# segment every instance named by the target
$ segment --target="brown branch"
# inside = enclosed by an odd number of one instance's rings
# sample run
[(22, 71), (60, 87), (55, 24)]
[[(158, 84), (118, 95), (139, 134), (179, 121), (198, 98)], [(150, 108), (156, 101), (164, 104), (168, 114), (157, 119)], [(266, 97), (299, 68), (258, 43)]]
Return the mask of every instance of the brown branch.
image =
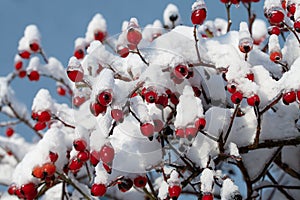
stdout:
[(231, 120), (228, 128), (224, 138), (223, 145), (225, 145), (231, 131), (234, 121), (235, 118), (238, 112), (239, 108), (239, 105), (241, 104), (236, 104), (236, 105), (233, 115), (231, 116)]
[(154, 187), (152, 183), (152, 181), (149, 177), (147, 173), (146, 176), (147, 178), (148, 182), (147, 180), (150, 189), (152, 193), (152, 194), (155, 198), (156, 200), (157, 198), (157, 194), (154, 189)]
[(297, 138), (293, 138), (282, 140), (266, 140), (256, 145), (251, 145), (239, 147), (239, 152), (242, 154), (246, 153), (253, 150), (265, 148), (271, 148), (283, 146), (295, 146), (300, 144), (300, 137), (295, 137)]
[(275, 158), (274, 163), (285, 172), (291, 176), (300, 180), (300, 174), (293, 169), (288, 166), (287, 164), (282, 162), (281, 157), (280, 155), (279, 155)]
[(276, 104), (277, 104), (282, 97), (283, 95), (281, 91), (278, 96), (277, 94), (277, 98), (276, 96), (275, 99), (271, 102), (264, 108), (259, 112), (259, 115), (262, 115), (263, 114)]
[(197, 54), (198, 60), (201, 64), (201, 61), (202, 63), (199, 50), (198, 45), (198, 41), (199, 41), (197, 37), (197, 25), (194, 25), (194, 30), (193, 31), (195, 43), (196, 52)]
[(147, 62), (141, 53), (138, 47), (136, 48), (136, 52), (134, 51), (132, 51), (132, 53), (136, 53), (147, 66), (149, 66), (149, 62)]
[(300, 39), (298, 35), (294, 29), (293, 31), (293, 28), (288, 25), (284, 20), (283, 23), (287, 29), (293, 33), (297, 40), (300, 45)]
[(225, 4), (225, 5), (227, 17), (227, 34), (229, 32), (232, 24), (231, 17), (230, 8), (232, 4), (230, 3), (229, 3)]
[(59, 116), (57, 116), (55, 114), (53, 118), (59, 121), (65, 126), (70, 128), (75, 129), (75, 126), (68, 124), (58, 117)]
[(39, 53), (42, 57), (44, 61), (44, 62), (48, 64), (49, 62), (49, 61), (45, 53), (41, 47), (38, 53)]
[(254, 109), (257, 116), (257, 124), (256, 133), (254, 141), (254, 145), (257, 145), (259, 143), (259, 139), (261, 131), (261, 115), (259, 111), (259, 107), (258, 106), (254, 106)]
[(240, 161), (237, 161), (236, 165), (238, 166), (240, 170), (243, 175), (247, 188), (247, 199), (250, 200), (251, 198), (251, 194), (252, 196), (253, 190), (251, 180), (247, 170), (242, 160), (238, 160)]

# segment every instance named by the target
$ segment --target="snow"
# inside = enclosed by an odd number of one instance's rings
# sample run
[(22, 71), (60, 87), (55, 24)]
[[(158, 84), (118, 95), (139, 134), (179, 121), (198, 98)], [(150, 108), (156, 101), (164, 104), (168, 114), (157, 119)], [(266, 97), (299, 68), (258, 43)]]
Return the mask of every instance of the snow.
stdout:
[(107, 27), (106, 22), (106, 21), (100, 13), (96, 13), (98, 14), (95, 14), (91, 21), (89, 22), (85, 36), (85, 39), (88, 44), (92, 42), (94, 39), (94, 35), (96, 31), (100, 31), (106, 34)]
[(29, 47), (30, 43), (35, 42), (39, 44), (40, 45), (41, 40), (41, 36), (39, 31), (36, 25), (31, 24), (31, 25), (26, 26), (23, 37), (19, 40), (18, 49), (19, 51), (28, 50), (26, 51), (31, 51)]
[(87, 45), (86, 39), (84, 38), (80, 37), (76, 39), (74, 43), (74, 49), (80, 49), (84, 50)]
[(44, 111), (48, 110), (49, 111), (55, 111), (54, 102), (48, 90), (44, 89), (40, 89), (37, 93), (34, 99), (33, 98), (33, 102), (31, 110), (35, 112)]
[(280, 52), (280, 48), (278, 36), (274, 34), (272, 34), (269, 38), (269, 44), (268, 42), (269, 48), (269, 53), (276, 52)]
[(169, 186), (167, 182), (163, 181), (160, 186), (159, 189), (158, 194), (158, 198), (162, 199), (166, 199), (168, 195), (168, 188)]
[(252, 28), (252, 38), (255, 40), (260, 40), (262, 38), (266, 37), (268, 33), (266, 22), (264, 20), (256, 18), (253, 23)]
[(265, 10), (275, 7), (281, 7), (281, 1), (279, 0), (265, 0), (264, 4), (264, 8)]
[(232, 194), (233, 196), (235, 192), (238, 192), (238, 187), (228, 178), (224, 180), (222, 185), (221, 192), (221, 200), (228, 200), (232, 199)]
[[(164, 11), (163, 15), (164, 25), (168, 27), (169, 28), (173, 28), (181, 23), (181, 17), (177, 6), (173, 4), (169, 3), (171, 4), (168, 4)], [(177, 18), (174, 22), (174, 25), (170, 19), (171, 16), (177, 16)]]
[(207, 168), (205, 168), (202, 172), (201, 176), (200, 177), (201, 187), (201, 191), (204, 193), (212, 193), (214, 181), (214, 172), (211, 170)]
[(192, 5), (192, 11), (199, 9), (205, 8), (206, 10), (206, 6), (204, 0), (199, 0), (195, 1)]
[(238, 148), (236, 144), (232, 142), (230, 142), (228, 146), (229, 150), (229, 155), (231, 155), (237, 158), (241, 157), (240, 156)]
[(170, 177), (167, 181), (170, 186), (175, 185), (179, 185), (180, 183), (179, 174), (176, 170), (172, 170), (174, 171), (171, 171)]

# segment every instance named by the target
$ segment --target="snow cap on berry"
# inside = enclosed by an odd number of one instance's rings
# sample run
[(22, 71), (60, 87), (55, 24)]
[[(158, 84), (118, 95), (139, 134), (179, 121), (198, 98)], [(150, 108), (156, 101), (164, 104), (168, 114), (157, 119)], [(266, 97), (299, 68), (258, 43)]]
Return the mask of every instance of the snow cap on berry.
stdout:
[(278, 81), (278, 86), (279, 84), (280, 88), (286, 92), (288, 92), (292, 90), (300, 90), (300, 78), (299, 80), (300, 69), (299, 64), (300, 66), (300, 58), (297, 58), (291, 66), (289, 71), (283, 74), (282, 78)]
[(214, 172), (211, 170), (207, 168), (205, 168), (202, 173), (200, 178), (201, 186), (201, 191), (204, 193), (211, 193), (213, 189), (214, 177)]
[(266, 24), (264, 20), (256, 18), (253, 23), (252, 28), (252, 36), (254, 40), (262, 40), (260, 39), (265, 38), (268, 33), (267, 25)]
[(33, 101), (32, 107), (32, 111), (36, 112), (48, 110), (52, 112), (55, 112), (54, 100), (52, 98), (48, 90), (46, 89), (40, 89), (36, 95)]
[(279, 52), (281, 51), (279, 41), (278, 36), (274, 34), (272, 34), (269, 38), (269, 45), (268, 43), (269, 47), (269, 53), (275, 52)]
[(93, 98), (91, 99), (96, 99), (99, 94), (104, 91), (107, 91), (111, 93), (112, 95), (112, 90), (114, 87), (115, 82), (114, 81), (114, 74), (110, 69), (104, 68), (97, 77), (93, 85), (93, 89), (91, 97)]
[(201, 117), (203, 117), (203, 108), (202, 103), (200, 99), (194, 96), (194, 92), (191, 86), (187, 85), (186, 85), (183, 90), (183, 94), (179, 97), (179, 103), (177, 106), (177, 113), (176, 118), (174, 124), (175, 128), (181, 128), (185, 127), (189, 125), (194, 125), (195, 120)]
[(167, 181), (170, 186), (176, 185), (180, 185), (180, 181), (178, 172), (175, 170), (173, 170), (170, 175), (170, 177)]
[(150, 42), (157, 37), (163, 34), (163, 26), (159, 19), (156, 20), (152, 23), (154, 24), (148, 24), (143, 30), (142, 34), (144, 39), (148, 40)]
[(35, 41), (33, 42), (37, 42), (39, 44), (41, 39), (41, 35), (39, 31), (39, 30), (36, 25), (29, 25), (25, 28), (24, 32), (24, 36), (28, 41), (29, 43)]
[(236, 144), (232, 142), (230, 142), (228, 146), (228, 151), (229, 155), (231, 155), (235, 157), (239, 158), (242, 156), (240, 156), (238, 148)]
[(34, 70), (39, 71), (41, 67), (39, 66), (41, 66), (39, 57), (35, 57), (37, 56), (33, 57), (32, 57), (29, 62), (28, 67), (27, 66), (26, 70), (28, 73)]
[(221, 200), (223, 200), (236, 199), (233, 197), (237, 195), (238, 193), (240, 196), (239, 192), (238, 187), (233, 183), (231, 179), (228, 178), (224, 180), (222, 185), (221, 192)]
[(265, 0), (264, 5), (264, 9), (265, 11), (270, 9), (274, 7), (281, 7), (281, 0)]
[(80, 61), (75, 57), (73, 56), (69, 59), (68, 66), (75, 68), (81, 68), (81, 64)]
[(140, 96), (137, 96), (131, 99), (131, 106), (134, 112), (141, 121), (143, 123), (151, 123), (153, 126), (153, 122), (149, 113), (148, 107), (145, 104), (143, 100)]
[(94, 183), (101, 184), (106, 184), (108, 181), (108, 174), (104, 168), (101, 162), (99, 162), (95, 168), (95, 171), (96, 175), (94, 181)]
[(89, 43), (93, 41), (94, 39), (95, 30), (96, 31), (100, 31), (106, 34), (107, 28), (106, 21), (102, 15), (98, 13), (92, 18), (92, 19), (89, 23), (87, 29), (87, 31), (85, 35), (86, 42)]
[(181, 17), (177, 6), (173, 4), (168, 4), (164, 11), (163, 16), (164, 21), (164, 25), (170, 28), (171, 28), (180, 24), (181, 22)]
[(192, 6), (192, 11), (200, 9), (204, 9), (202, 8), (206, 9), (206, 5), (204, 1), (205, 0), (198, 0), (194, 2)]
[(87, 45), (87, 43), (85, 39), (86, 38), (79, 37), (75, 40), (74, 45), (74, 49), (80, 49), (84, 50)]
[(243, 41), (246, 40), (250, 42), (252, 42), (252, 39), (248, 28), (248, 24), (246, 22), (242, 22), (240, 23), (239, 32), (239, 39), (240, 43), (243, 39)]

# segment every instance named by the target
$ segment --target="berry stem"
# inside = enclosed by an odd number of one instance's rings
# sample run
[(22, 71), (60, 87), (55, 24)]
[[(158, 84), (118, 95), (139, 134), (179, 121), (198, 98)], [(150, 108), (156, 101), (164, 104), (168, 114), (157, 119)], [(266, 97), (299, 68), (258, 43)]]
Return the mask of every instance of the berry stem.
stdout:
[(21, 117), (14, 108), (14, 106), (9, 102), (8, 101), (7, 105), (11, 110), (13, 113), (14, 117), (15, 117), (21, 121), (31, 129), (32, 129), (39, 138), (43, 138), (42, 134), (35, 130), (33, 125), (25, 118)]
[(229, 32), (232, 24), (231, 15), (230, 8), (232, 4), (230, 3), (226, 3), (225, 5), (227, 16), (227, 34)]
[(84, 163), (86, 169), (89, 180), (90, 183), (92, 179), (92, 178), (89, 168), (87, 162)]
[(75, 129), (75, 126), (68, 124), (57, 116), (54, 116), (54, 120), (55, 119), (59, 121), (65, 126), (70, 128)]
[(282, 97), (283, 95), (281, 91), (278, 96), (277, 94), (277, 98), (276, 96), (275, 99), (271, 102), (263, 109), (259, 112), (259, 115), (262, 115), (263, 114), (276, 104), (277, 104)]
[(253, 12), (252, 14), (251, 7), (252, 9), (252, 4), (251, 2), (247, 3), (245, 3), (243, 2), (244, 7), (247, 9), (248, 17), (249, 31), (252, 36), (252, 30), (253, 22), (255, 21), (256, 17), (256, 16)]
[[(230, 123), (227, 131), (224, 138), (223, 145), (223, 146), (225, 145), (231, 131), (234, 121), (235, 118), (238, 112), (240, 104), (237, 104), (234, 110), (234, 112), (232, 116), (231, 117)], [(222, 138), (222, 135), (221, 136)]]
[(202, 63), (199, 50), (198, 45), (198, 41), (199, 41), (197, 37), (197, 25), (194, 25), (193, 36), (194, 34), (195, 46), (197, 55), (199, 63)]
[(49, 62), (47, 56), (46, 57), (45, 53), (42, 48), (41, 48), (39, 52), (42, 57), (44, 61), (44, 62), (48, 64)]
[(257, 122), (256, 135), (254, 141), (254, 145), (257, 145), (259, 143), (259, 139), (261, 131), (261, 115), (259, 111), (259, 107), (258, 106), (254, 106), (254, 109), (257, 116)]
[(136, 48), (136, 52), (134, 51), (132, 52), (138, 54), (142, 61), (148, 66), (149, 66), (149, 64), (145, 59), (141, 53), (138, 47)]
[(300, 44), (300, 39), (298, 35), (294, 29), (293, 31), (293, 28), (288, 25), (284, 20), (283, 23), (288, 30), (292, 32), (295, 36), (299, 44)]
[(248, 172), (247, 169), (244, 164), (242, 160), (240, 160), (236, 162), (236, 164), (240, 170), (244, 178), (247, 188), (247, 198), (245, 199), (252, 199), (251, 196), (253, 192), (252, 183)]
[(282, 72), (284, 73), (288, 71), (289, 70), (288, 65), (286, 62), (285, 64), (279, 61), (275, 61), (275, 63), (281, 65), (282, 67)]
[(80, 189), (71, 179), (66, 176), (64, 175), (66, 174), (62, 174), (58, 172), (55, 173), (58, 174), (61, 179), (67, 183), (73, 186), (75, 190), (76, 189), (80, 194), (82, 194), (85, 199), (90, 200), (92, 199)]

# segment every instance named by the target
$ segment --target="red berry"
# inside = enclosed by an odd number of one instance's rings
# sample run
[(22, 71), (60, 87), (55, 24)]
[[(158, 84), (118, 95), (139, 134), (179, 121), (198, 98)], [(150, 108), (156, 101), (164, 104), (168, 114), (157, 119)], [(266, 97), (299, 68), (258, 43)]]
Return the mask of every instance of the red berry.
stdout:
[(15, 64), (15, 68), (17, 71), (21, 69), (23, 65), (23, 62), (21, 61), (17, 61)]
[(76, 151), (84, 151), (86, 149), (87, 145), (86, 141), (85, 140), (80, 138), (81, 139), (76, 139), (73, 141), (73, 145)]
[(73, 104), (77, 107), (78, 107), (83, 104), (86, 100), (85, 97), (83, 97), (77, 96), (73, 98)]
[(123, 111), (119, 109), (112, 109), (111, 111), (111, 115), (112, 117), (115, 121), (119, 121), (123, 119), (124, 115), (123, 117)]
[(239, 50), (243, 53), (248, 53), (252, 50), (253, 46), (253, 44), (247, 41), (248, 42), (242, 42), (239, 46)]
[(269, 12), (268, 15), (268, 19), (271, 24), (277, 24), (281, 23), (284, 19), (284, 13), (280, 10), (273, 10)]
[(77, 155), (77, 159), (82, 162), (87, 162), (85, 161), (89, 160), (89, 151), (85, 150), (86, 151), (80, 151)]
[(114, 158), (114, 154), (115, 154), (113, 147), (110, 145), (106, 145), (102, 146), (102, 147), (100, 151), (100, 158), (104, 163), (108, 164), (112, 162)]
[(270, 26), (268, 29), (268, 34), (270, 35), (274, 34), (278, 36), (280, 35), (281, 31), (279, 27), (277, 26)]
[(174, 186), (169, 186), (168, 190), (170, 198), (178, 198), (179, 194), (180, 196), (181, 191), (181, 187), (178, 185), (172, 185)]
[(231, 0), (231, 3), (234, 4), (239, 4), (240, 0)]
[(252, 96), (247, 98), (247, 101), (248, 105), (253, 106), (258, 106), (260, 103), (260, 99), (258, 95), (256, 94)]
[(131, 189), (131, 188), (133, 185), (133, 181), (130, 179), (123, 179), (119, 182), (118, 183), (118, 189), (122, 192), (126, 192)]
[(51, 177), (55, 174), (56, 170), (56, 166), (52, 163), (46, 163), (42, 165), (42, 167), (43, 173), (45, 177)]
[(236, 92), (236, 86), (233, 84), (228, 84), (226, 87), (227, 91), (232, 94), (235, 92)]
[(126, 58), (129, 54), (129, 49), (126, 47), (121, 46), (117, 47), (117, 52), (122, 58)]
[(106, 192), (106, 186), (103, 184), (96, 184), (96, 183), (92, 185), (91, 190), (91, 194), (94, 196), (103, 196)]
[(296, 95), (295, 91), (291, 91), (289, 92), (288, 92), (284, 94), (283, 95), (283, 103), (287, 105), (289, 105), (289, 104), (294, 102), (295, 100), (296, 102)]
[(84, 76), (83, 71), (79, 70), (67, 70), (67, 74), (69, 79), (73, 82), (80, 82), (82, 81)]
[(163, 107), (164, 109), (168, 104), (168, 96), (164, 94), (163, 94), (159, 96), (158, 97), (155, 102), (157, 106), (158, 105), (159, 105)]
[(146, 101), (146, 102), (151, 103), (155, 103), (157, 101), (158, 97), (157, 93), (155, 91), (151, 90), (150, 91), (146, 91), (144, 95), (144, 97)]
[(192, 138), (195, 138), (198, 131), (196, 127), (186, 127), (185, 132), (186, 136), (188, 140), (192, 140)]
[(299, 91), (298, 89), (297, 94), (298, 101), (300, 101), (300, 89)]
[(83, 166), (83, 162), (79, 161), (77, 158), (73, 158), (69, 164), (68, 166), (69, 170), (73, 171), (77, 171)]
[(65, 96), (66, 95), (66, 91), (62, 86), (58, 86), (57, 89), (57, 93), (61, 96)]
[(229, 3), (231, 1), (229, 0), (219, 0), (223, 3)]
[(294, 22), (294, 26), (295, 32), (296, 30), (299, 34), (300, 30), (300, 20), (296, 20), (298, 21)]
[(153, 136), (154, 132), (154, 128), (153, 124), (149, 123), (143, 123), (142, 125), (141, 123), (140, 129), (143, 135), (147, 137), (149, 137)]
[(173, 72), (176, 78), (180, 79), (184, 79), (188, 74), (188, 67), (184, 65), (178, 65), (174, 68)]
[(204, 195), (203, 193), (202, 200), (213, 200), (213, 194), (209, 193), (205, 193)]
[(296, 10), (296, 4), (294, 3), (290, 4), (287, 6), (287, 11), (292, 15), (294, 15)]
[(43, 168), (40, 166), (35, 166), (32, 171), (32, 175), (37, 178), (41, 179), (45, 178), (43, 171)]
[(13, 184), (9, 186), (8, 189), (8, 193), (11, 195), (15, 195), (16, 194), (17, 186), (14, 184)]
[(177, 105), (179, 102), (179, 100), (177, 96), (173, 93), (170, 95), (170, 99), (171, 103), (174, 103), (172, 104)]
[(100, 159), (100, 152), (96, 151), (92, 151), (90, 154), (90, 161), (93, 166), (95, 166), (99, 163)]
[(148, 181), (147, 177), (145, 176), (139, 176), (135, 178), (134, 179), (134, 185), (139, 188), (144, 188), (146, 185)]
[(43, 111), (39, 113), (38, 114), (38, 121), (41, 122), (47, 122), (51, 120), (51, 113), (48, 111)]
[(247, 79), (253, 82), (254, 80), (254, 74), (252, 73), (248, 73), (246, 76)]
[(198, 87), (194, 86), (192, 87), (193, 89), (195, 98), (196, 97), (200, 97), (201, 95), (201, 91)]
[(102, 164), (104, 169), (105, 169), (108, 174), (111, 174), (112, 170), (112, 167), (109, 165), (103, 162)]
[(56, 162), (58, 158), (58, 154), (54, 152), (50, 151), (49, 154), (50, 161), (54, 163), (55, 162)]
[(24, 194), (24, 195), (26, 198), (34, 196), (37, 194), (37, 189), (35, 184), (31, 182), (30, 183), (24, 184), (21, 186), (21, 193)]
[(206, 122), (205, 118), (201, 118), (203, 117), (199, 118), (195, 121), (195, 127), (196, 127), (200, 130), (204, 128), (206, 126)]
[(154, 121), (153, 119), (154, 127), (154, 131), (156, 132), (160, 132), (162, 129), (164, 125), (164, 124), (161, 120), (157, 119), (155, 119)]
[(129, 43), (135, 45), (135, 46), (138, 45), (142, 38), (142, 36), (141, 32), (133, 28), (130, 28), (127, 33), (127, 39)]
[(98, 103), (99, 103), (104, 106), (105, 106), (109, 105), (112, 101), (112, 97), (113, 98), (111, 93), (107, 91), (104, 91), (100, 93), (97, 97)]
[(207, 12), (205, 8), (201, 8), (203, 9), (197, 9), (193, 11), (191, 16), (191, 20), (194, 25), (199, 25), (203, 24), (204, 20), (205, 21), (207, 14)]
[(185, 136), (185, 130), (183, 129), (177, 129), (176, 128), (175, 133), (177, 139), (182, 138), (186, 137)]
[(34, 70), (32, 71), (28, 74), (28, 77), (31, 82), (32, 81), (38, 81), (40, 77), (40, 75), (38, 71)]
[(18, 75), (20, 78), (24, 78), (26, 75), (27, 74), (25, 70), (20, 70), (18, 74)]
[(29, 45), (31, 50), (34, 52), (36, 52), (40, 50), (40, 47), (38, 43), (34, 42)]
[(96, 103), (91, 103), (90, 106), (90, 110), (93, 115), (97, 117), (100, 113), (105, 113), (107, 108), (108, 107), (104, 106), (101, 104), (94, 102)]
[(73, 55), (79, 60), (84, 58), (85, 55), (84, 50), (80, 49), (76, 49), (78, 50), (75, 50)]
[(47, 125), (46, 124), (45, 122), (37, 122), (34, 127), (35, 130), (38, 131), (45, 129)]
[(101, 31), (95, 31), (94, 35), (94, 39), (97, 40), (101, 42), (103, 42), (106, 36), (106, 33)]
[(19, 51), (19, 56), (23, 58), (24, 59), (29, 59), (31, 54), (30, 53), (30, 52), (25, 50), (20, 52)]
[(243, 94), (242, 93), (237, 91), (238, 92), (233, 93), (231, 97), (231, 101), (235, 104), (239, 104), (242, 100), (243, 98)]
[(281, 52), (276, 51), (271, 53), (270, 54), (270, 60), (273, 62), (280, 61), (282, 59), (282, 55)]
[(14, 133), (14, 129), (10, 127), (9, 126), (6, 130), (6, 132), (5, 132), (7, 137), (11, 137)]

